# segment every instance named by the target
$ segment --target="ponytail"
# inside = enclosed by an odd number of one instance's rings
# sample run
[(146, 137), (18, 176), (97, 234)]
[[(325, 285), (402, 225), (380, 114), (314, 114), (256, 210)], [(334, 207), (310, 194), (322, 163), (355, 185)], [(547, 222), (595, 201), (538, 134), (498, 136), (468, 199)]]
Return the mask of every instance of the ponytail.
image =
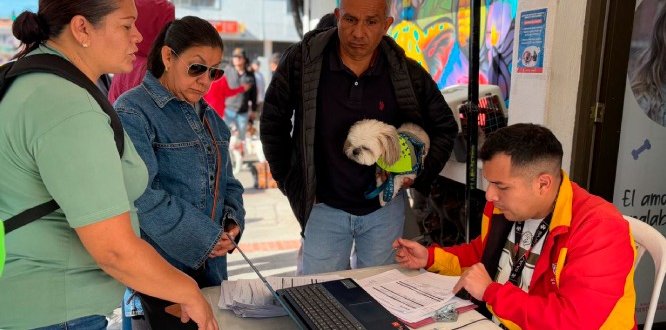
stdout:
[(147, 69), (154, 77), (159, 78), (164, 74), (165, 68), (163, 61), (162, 62), (161, 50), (165, 44), (166, 36), (173, 22), (171, 21), (166, 24), (162, 29), (154, 41), (148, 56), (147, 61)]
[(74, 16), (80, 15), (86, 18), (91, 24), (96, 25), (100, 23), (104, 17), (119, 8), (119, 0), (40, 0), (38, 12), (36, 13), (25, 11), (19, 15), (12, 25), (12, 30), (13, 34), (21, 43), (23, 48), (14, 57), (14, 59), (21, 58), (36, 48), (42, 43), (51, 38), (58, 37), (69, 24)]
[(19, 59), (38, 47), (41, 43), (49, 38), (49, 27), (44, 20), (44, 19), (37, 14), (29, 11), (24, 11), (18, 16), (13, 24), (12, 29), (13, 35), (21, 42), (22, 48), (12, 59)]

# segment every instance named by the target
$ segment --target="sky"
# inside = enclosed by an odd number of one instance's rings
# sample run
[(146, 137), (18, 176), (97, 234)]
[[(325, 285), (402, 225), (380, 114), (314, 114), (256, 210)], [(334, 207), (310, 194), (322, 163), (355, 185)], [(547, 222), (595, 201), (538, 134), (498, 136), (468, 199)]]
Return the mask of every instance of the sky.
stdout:
[(26, 10), (30, 10), (36, 12), (38, 4), (38, 0), (0, 0), (0, 19), (7, 19), (12, 17), (12, 11), (17, 15)]

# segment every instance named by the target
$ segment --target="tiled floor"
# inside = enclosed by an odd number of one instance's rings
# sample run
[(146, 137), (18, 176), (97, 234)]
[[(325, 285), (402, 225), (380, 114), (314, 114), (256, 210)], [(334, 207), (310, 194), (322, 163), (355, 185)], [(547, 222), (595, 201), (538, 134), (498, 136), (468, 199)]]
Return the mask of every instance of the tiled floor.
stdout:
[[(296, 268), (296, 260), (297, 252), (300, 246), (300, 227), (292, 212), (286, 197), (277, 189), (253, 189), (253, 179), (249, 169), (243, 169), (237, 176), (246, 189), (244, 196), (244, 201), (246, 212), (246, 223), (244, 232), (239, 246), (253, 262), (258, 269), (266, 276), (278, 275), (285, 276), (294, 275)], [(234, 252), (228, 256), (229, 279), (256, 278), (255, 274), (239, 253)]]

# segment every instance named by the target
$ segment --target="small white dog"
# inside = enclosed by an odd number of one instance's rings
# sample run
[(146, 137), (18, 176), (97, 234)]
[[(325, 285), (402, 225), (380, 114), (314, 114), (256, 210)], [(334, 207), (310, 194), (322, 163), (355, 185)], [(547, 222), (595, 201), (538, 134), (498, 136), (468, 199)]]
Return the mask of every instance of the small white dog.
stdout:
[(373, 191), (365, 194), (367, 199), (373, 198), (379, 194), (381, 206), (389, 202), (398, 192), (402, 187), (403, 178), (414, 179), (420, 172), (423, 166), (423, 162), (429, 149), (430, 141), (428, 136), (422, 128), (412, 123), (405, 123), (397, 129), (392, 125), (373, 119), (366, 119), (357, 122), (351, 127), (344, 145), (344, 153), (351, 159), (360, 164), (367, 165), (377, 165), (377, 172), (386, 171), (389, 177), (384, 182), (381, 176), (377, 175), (377, 188)]

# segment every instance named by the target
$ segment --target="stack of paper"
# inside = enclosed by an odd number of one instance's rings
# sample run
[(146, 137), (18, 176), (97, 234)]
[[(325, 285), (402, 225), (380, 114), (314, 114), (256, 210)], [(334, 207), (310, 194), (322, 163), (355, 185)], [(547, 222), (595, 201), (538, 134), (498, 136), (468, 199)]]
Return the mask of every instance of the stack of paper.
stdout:
[[(252, 279), (249, 280), (223, 281), (221, 287), (221, 293), (218, 305), (219, 309), (228, 309), (233, 311), (237, 316), (244, 317), (270, 317), (288, 315), (283, 308), (260, 279)], [(338, 275), (332, 276), (302, 277), (268, 277), (267, 280), (274, 290), (291, 287), (340, 279)]]
[(460, 277), (447, 276), (426, 272), (410, 277), (395, 269), (357, 281), (365, 290), (391, 313), (407, 323), (413, 324), (420, 323), (425, 319), (430, 319), (438, 309), (447, 304), (455, 302), (458, 307), (472, 304), (471, 302), (454, 297), (452, 290)]

